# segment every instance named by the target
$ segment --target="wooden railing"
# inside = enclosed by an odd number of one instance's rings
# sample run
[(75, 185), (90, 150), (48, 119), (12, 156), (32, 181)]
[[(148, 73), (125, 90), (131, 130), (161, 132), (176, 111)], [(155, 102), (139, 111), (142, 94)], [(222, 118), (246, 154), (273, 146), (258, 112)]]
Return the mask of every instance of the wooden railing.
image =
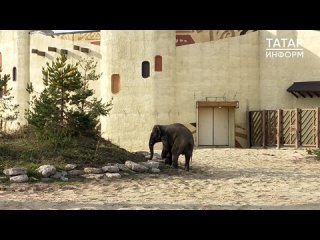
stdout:
[(251, 111), (248, 112), (248, 147), (259, 147), (276, 146), (279, 148), (282, 146), (307, 147), (314, 147), (319, 148), (319, 133), (320, 127), (319, 108), (309, 109), (300, 109), (285, 109), (273, 110)]

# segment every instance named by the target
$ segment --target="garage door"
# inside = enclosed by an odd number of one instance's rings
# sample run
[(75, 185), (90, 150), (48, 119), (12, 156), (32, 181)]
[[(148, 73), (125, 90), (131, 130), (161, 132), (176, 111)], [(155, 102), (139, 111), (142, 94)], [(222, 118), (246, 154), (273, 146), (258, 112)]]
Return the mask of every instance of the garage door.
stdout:
[(198, 127), (199, 133), (199, 145), (203, 145), (228, 146), (229, 144), (229, 112), (227, 107), (223, 108), (199, 108), (198, 111), (199, 120), (198, 124), (199, 128)]

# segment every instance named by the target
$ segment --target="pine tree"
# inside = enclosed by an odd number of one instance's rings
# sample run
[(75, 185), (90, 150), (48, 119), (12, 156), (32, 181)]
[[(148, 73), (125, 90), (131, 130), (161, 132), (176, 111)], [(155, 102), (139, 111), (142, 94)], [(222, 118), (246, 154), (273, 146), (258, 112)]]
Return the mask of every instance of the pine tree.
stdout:
[(73, 111), (70, 120), (70, 128), (73, 128), (73, 131), (76, 132), (85, 133), (91, 135), (95, 133), (93, 130), (96, 125), (97, 127), (99, 115), (106, 116), (111, 109), (112, 104), (112, 100), (104, 105), (101, 99), (99, 100), (95, 97), (93, 97), (95, 93), (90, 87), (90, 82), (96, 81), (100, 79), (102, 73), (98, 74), (96, 73), (97, 63), (93, 58), (87, 59), (81, 58), (77, 64), (78, 64), (81, 75), (82, 84), (81, 88), (76, 90), (76, 94), (71, 97), (71, 104), (76, 106), (75, 111)]
[(6, 130), (4, 126), (5, 126), (8, 121), (12, 121), (17, 119), (19, 111), (18, 112), (18, 107), (19, 105), (14, 103), (13, 101), (14, 97), (10, 95), (12, 88), (7, 88), (8, 83), (11, 79), (9, 74), (4, 74), (2, 77), (2, 70), (0, 67), (0, 132), (4, 132)]
[[(28, 123), (34, 126), (39, 135), (48, 139), (52, 139), (56, 142), (72, 136), (94, 134), (96, 133), (95, 128), (100, 115), (104, 116), (108, 115), (112, 105), (111, 101), (105, 104), (95, 98), (89, 99), (94, 95), (94, 91), (88, 87), (91, 76), (95, 75), (94, 80), (97, 80), (100, 76), (95, 74), (95, 69), (87, 70), (84, 74), (80, 72), (81, 62), (74, 64), (68, 64), (66, 55), (61, 55), (54, 60), (51, 64), (47, 63), (45, 67), (41, 68), (44, 77), (43, 82), (45, 89), (41, 92), (39, 97), (33, 96), (31, 102), (31, 109), (26, 111), (26, 116)], [(29, 93), (33, 93), (33, 88), (31, 84), (26, 88)], [(94, 68), (97, 66), (92, 62), (90, 66)]]

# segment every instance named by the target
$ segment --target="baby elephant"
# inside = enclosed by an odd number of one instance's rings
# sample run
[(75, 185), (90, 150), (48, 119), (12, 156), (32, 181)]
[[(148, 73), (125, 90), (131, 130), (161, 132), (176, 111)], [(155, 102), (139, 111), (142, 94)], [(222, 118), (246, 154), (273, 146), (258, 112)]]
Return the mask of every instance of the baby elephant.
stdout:
[(152, 130), (150, 137), (149, 143), (150, 153), (150, 161), (153, 157), (154, 151), (154, 144), (158, 142), (163, 142), (163, 148), (161, 156), (163, 158), (167, 158), (166, 163), (172, 164), (174, 168), (178, 168), (178, 159), (180, 154), (185, 155), (185, 170), (189, 172), (189, 166), (190, 160), (192, 156), (194, 145), (194, 140), (191, 131), (183, 125), (178, 123), (168, 125), (155, 125)]

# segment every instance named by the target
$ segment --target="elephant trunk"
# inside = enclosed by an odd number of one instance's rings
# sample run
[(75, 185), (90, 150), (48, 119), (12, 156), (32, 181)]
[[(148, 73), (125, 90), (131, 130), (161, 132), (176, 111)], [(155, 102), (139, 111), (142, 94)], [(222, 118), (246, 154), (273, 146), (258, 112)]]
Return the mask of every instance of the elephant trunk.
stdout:
[(150, 153), (150, 157), (149, 160), (152, 160), (154, 153), (154, 143), (150, 141), (149, 144)]

